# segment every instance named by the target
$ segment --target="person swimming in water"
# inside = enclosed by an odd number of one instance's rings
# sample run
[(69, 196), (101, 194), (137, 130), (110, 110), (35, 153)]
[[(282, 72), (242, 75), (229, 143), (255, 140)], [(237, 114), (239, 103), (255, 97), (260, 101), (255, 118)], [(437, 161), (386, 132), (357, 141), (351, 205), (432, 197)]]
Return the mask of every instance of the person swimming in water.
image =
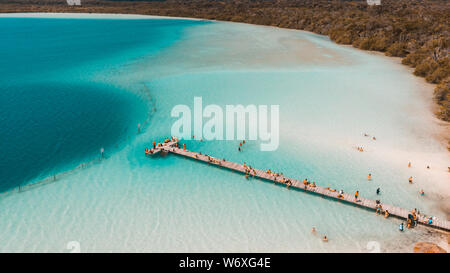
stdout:
[(368, 177), (369, 182), (372, 178), (372, 176), (369, 172)]
[(413, 176), (409, 177), (408, 182), (409, 180), (409, 184), (412, 184), (413, 182), (413, 178), (411, 177)]
[(420, 193), (421, 196), (424, 196), (425, 194), (423, 189), (421, 189), (419, 193)]
[(376, 193), (378, 196), (380, 193), (380, 188), (377, 188)]
[(328, 239), (326, 235), (325, 235), (322, 240), (325, 242), (328, 242)]

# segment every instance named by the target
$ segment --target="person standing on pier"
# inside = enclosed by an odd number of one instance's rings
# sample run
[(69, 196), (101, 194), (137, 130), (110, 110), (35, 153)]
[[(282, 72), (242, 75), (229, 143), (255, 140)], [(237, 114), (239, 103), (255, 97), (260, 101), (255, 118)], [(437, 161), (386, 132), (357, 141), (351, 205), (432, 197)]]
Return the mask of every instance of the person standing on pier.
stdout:
[(359, 191), (356, 191), (355, 194), (355, 201), (358, 201), (359, 193)]

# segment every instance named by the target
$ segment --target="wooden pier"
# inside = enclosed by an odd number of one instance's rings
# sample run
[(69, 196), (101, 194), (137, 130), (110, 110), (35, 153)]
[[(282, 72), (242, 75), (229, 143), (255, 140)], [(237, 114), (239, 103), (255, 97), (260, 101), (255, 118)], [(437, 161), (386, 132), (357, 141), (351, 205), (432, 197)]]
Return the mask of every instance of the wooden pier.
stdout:
[[(280, 175), (276, 176), (272, 173), (266, 171), (253, 168), (229, 161), (194, 152), (178, 147), (178, 140), (174, 138), (158, 145), (154, 150), (153, 155), (162, 151), (179, 155), (223, 168), (235, 171), (253, 177), (268, 181), (294, 189), (310, 193), (331, 199), (336, 200), (373, 211), (377, 211), (377, 201), (361, 197), (355, 198), (354, 194), (345, 193), (341, 194), (338, 191), (316, 185), (315, 186), (307, 185), (297, 180)], [(427, 216), (421, 214), (417, 216), (418, 223), (432, 228), (450, 232), (450, 221), (433, 217), (433, 221), (429, 225)], [(406, 220), (411, 212), (406, 209), (387, 204), (381, 202), (382, 210), (387, 210), (389, 213), (389, 217), (394, 217)]]

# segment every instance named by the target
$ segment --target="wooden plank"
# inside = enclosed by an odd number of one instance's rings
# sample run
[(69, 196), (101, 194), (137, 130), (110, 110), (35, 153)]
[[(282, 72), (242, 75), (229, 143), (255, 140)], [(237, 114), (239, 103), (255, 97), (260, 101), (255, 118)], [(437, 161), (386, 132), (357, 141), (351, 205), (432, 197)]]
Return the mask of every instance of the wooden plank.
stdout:
[[(168, 143), (163, 143), (158, 147), (155, 150), (154, 154), (163, 150), (169, 152), (204, 162), (240, 172), (245, 174), (246, 168), (244, 168), (242, 164), (230, 161), (225, 161), (213, 157), (209, 157), (214, 161), (210, 163), (208, 155), (201, 154), (191, 151), (176, 147), (178, 143), (177, 139), (169, 141)], [(376, 211), (376, 201), (361, 197), (358, 198), (359, 202), (356, 202), (353, 193), (343, 193), (344, 198), (342, 199), (337, 197), (339, 191), (332, 192), (320, 186), (313, 187), (307, 186), (306, 190), (316, 194), (349, 203), (358, 205), (360, 207), (365, 207)], [(279, 180), (283, 178), (291, 180), (291, 188), (295, 188), (304, 190), (305, 188), (304, 183), (298, 180), (283, 176), (279, 176), (278, 179), (272, 175), (266, 173), (266, 171), (258, 169), (252, 169), (250, 172), (251, 177), (254, 177), (270, 181), (273, 181), (278, 184), (285, 184)], [(428, 218), (423, 215), (418, 216), (419, 223), (434, 228), (438, 228), (443, 230), (450, 231), (450, 221), (442, 219), (434, 218), (432, 225), (428, 224)], [(406, 220), (409, 213), (409, 210), (391, 205), (382, 203), (383, 209), (387, 209), (391, 215)], [(214, 160), (220, 161), (215, 163)], [(256, 174), (252, 171), (254, 170)]]

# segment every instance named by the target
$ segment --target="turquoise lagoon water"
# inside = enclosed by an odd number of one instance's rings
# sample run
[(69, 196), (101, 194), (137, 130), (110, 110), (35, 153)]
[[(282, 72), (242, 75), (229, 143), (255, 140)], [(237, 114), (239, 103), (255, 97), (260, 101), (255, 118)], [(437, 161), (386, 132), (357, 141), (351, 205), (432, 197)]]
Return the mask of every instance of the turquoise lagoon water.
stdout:
[[(63, 177), (56, 182), (29, 191), (0, 196), (0, 251), (35, 251), (66, 252), (68, 242), (78, 241), (83, 252), (112, 251), (163, 251), (268, 252), (277, 251), (300, 252), (370, 251), (369, 242), (378, 242), (381, 252), (410, 251), (417, 240), (436, 241), (440, 238), (423, 227), (400, 234), (397, 230), (400, 220), (384, 218), (363, 210), (255, 180), (246, 181), (243, 176), (171, 155), (151, 159), (144, 156), (143, 150), (153, 140), (168, 136), (173, 122), (169, 112), (177, 104), (193, 105), (193, 96), (202, 96), (204, 104), (280, 105), (280, 147), (275, 152), (260, 152), (258, 141), (250, 141), (238, 152), (239, 141), (187, 141), (188, 148), (265, 169), (269, 168), (299, 179), (308, 178), (319, 184), (351, 192), (358, 190), (364, 196), (407, 208), (417, 208), (428, 214), (445, 217), (439, 206), (448, 198), (447, 174), (448, 154), (434, 136), (440, 132), (433, 119), (424, 85), (403, 67), (389, 59), (335, 44), (320, 36), (302, 32), (239, 24), (202, 21), (159, 19), (128, 20), (86, 19), (0, 18), (0, 49), (8, 54), (0, 60), (0, 145), (3, 155), (0, 159), (0, 186), (3, 191), (65, 171), (98, 156), (101, 147), (106, 148), (107, 160)], [(325, 243), (309, 232), (315, 226), (320, 236), (326, 234), (331, 242)], [(420, 197), (417, 192), (423, 187), (427, 193), (426, 197)], [(408, 186), (407, 179), (412, 175), (417, 183)], [(137, 123), (144, 124), (142, 132), (137, 135)], [(376, 141), (363, 136), (364, 132), (377, 137)], [(355, 146), (364, 146), (365, 153), (358, 152)], [(382, 192), (380, 197), (374, 193), (379, 186)], [(407, 168), (408, 160), (413, 162), (413, 168)], [(372, 172), (373, 182), (365, 179)]]

